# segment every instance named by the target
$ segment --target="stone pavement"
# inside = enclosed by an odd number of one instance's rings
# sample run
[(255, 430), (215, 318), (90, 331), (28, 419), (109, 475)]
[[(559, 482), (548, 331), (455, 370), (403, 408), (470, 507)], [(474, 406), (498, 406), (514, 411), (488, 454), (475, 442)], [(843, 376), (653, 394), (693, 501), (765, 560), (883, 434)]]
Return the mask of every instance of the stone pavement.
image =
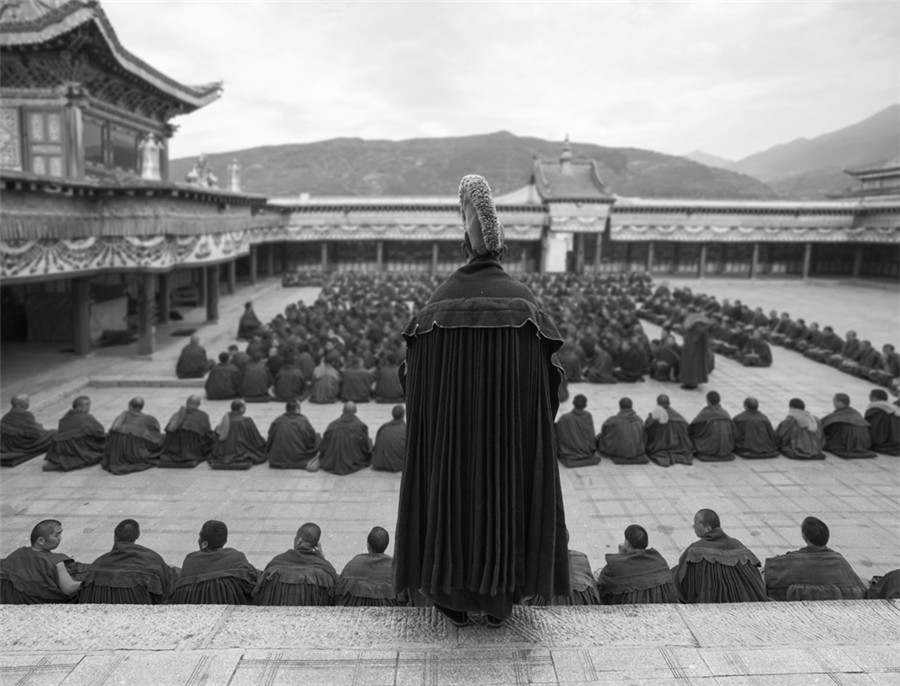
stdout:
[[(232, 683), (720, 683), (725, 684), (900, 683), (900, 614), (890, 602), (687, 608), (517, 609), (514, 623), (497, 633), (476, 626), (457, 632), (427, 610), (257, 610), (250, 608), (0, 608), (0, 683)], [(60, 517), (65, 529), (61, 551), (88, 562), (109, 548), (115, 523), (131, 516), (142, 522), (143, 542), (177, 565), (195, 546), (198, 527), (209, 518), (223, 519), (230, 527), (229, 545), (243, 550), (258, 568), (288, 547), (298, 524), (311, 519), (323, 526), (323, 551), (338, 569), (365, 547), (365, 535), (374, 523), (393, 531), (400, 476), (367, 470), (345, 477), (255, 467), (249, 471), (155, 470), (117, 478), (97, 467), (67, 474), (42, 472), (40, 458), (0, 472), (0, 555), (26, 543), (31, 526), (44, 517)], [(560, 472), (572, 547), (586, 552), (595, 568), (616, 548), (626, 525), (636, 521), (648, 528), (652, 544), (672, 563), (692, 540), (691, 519), (697, 509), (708, 506), (720, 512), (725, 530), (745, 542), (761, 558), (800, 547), (799, 522), (807, 513), (822, 517), (832, 529), (832, 546), (844, 554), (864, 579), (900, 566), (900, 457), (846, 462), (831, 455), (824, 461), (801, 463), (780, 459), (671, 467), (601, 465)], [(211, 356), (233, 341), (244, 300), (252, 299), (261, 320), (270, 318), (313, 290), (283, 289), (272, 279), (222, 298), (219, 324), (202, 325), (203, 310), (187, 310), (184, 321), (158, 328), (159, 351), (150, 359), (135, 359), (127, 349), (105, 349), (86, 359), (3, 345), (1, 395), (4, 408), (14, 393), (30, 390), (38, 419), (51, 427), (68, 408), (75, 391), (92, 395), (94, 415), (107, 427), (134, 394), (145, 397), (146, 409), (164, 422), (199, 382), (174, 380), (174, 362), (186, 339), (168, 336), (173, 328), (196, 327)], [(707, 390), (718, 389), (726, 409), (736, 414), (745, 395), (754, 395), (775, 423), (785, 416), (788, 398), (799, 395), (816, 415), (827, 413), (834, 391), (848, 392), (856, 406), (864, 406), (871, 385), (776, 347), (773, 368), (750, 370), (720, 356)], [(875, 331), (900, 332), (896, 291), (841, 286), (828, 289), (824, 298), (809, 283), (740, 282), (748, 305), (774, 298), (814, 304), (819, 321), (877, 338)], [(607, 386), (572, 384), (570, 394), (585, 393), (597, 427), (616, 410), (619, 397), (628, 394), (644, 416), (659, 392), (669, 393), (674, 407), (690, 418), (703, 406), (703, 393), (652, 382)], [(304, 404), (303, 410), (320, 433), (340, 412), (340, 406)], [(389, 418), (390, 405), (360, 405), (371, 435)], [(248, 411), (263, 431), (282, 408), (281, 404), (251, 405)], [(692, 287), (722, 296), (727, 282), (710, 279)], [(214, 422), (227, 409), (227, 401), (203, 401)], [(862, 300), (873, 306), (877, 317), (856, 307)]]

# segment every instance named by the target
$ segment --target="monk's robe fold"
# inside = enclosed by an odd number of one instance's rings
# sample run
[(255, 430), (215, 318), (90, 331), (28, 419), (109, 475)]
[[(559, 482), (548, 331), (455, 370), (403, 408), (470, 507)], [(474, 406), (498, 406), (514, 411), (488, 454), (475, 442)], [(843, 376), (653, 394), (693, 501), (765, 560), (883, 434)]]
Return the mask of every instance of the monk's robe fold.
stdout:
[(301, 549), (291, 549), (277, 556), (270, 561), (260, 576), (253, 594), (254, 604), (264, 606), (324, 606), (331, 605), (337, 574), (333, 566), (317, 552), (309, 548), (305, 543), (301, 543)]
[(802, 549), (767, 559), (764, 568), (764, 577), (768, 595), (775, 600), (784, 601), (813, 600), (856, 600), (865, 598), (867, 589), (865, 585), (842, 555), (826, 547), (815, 546), (810, 544)]
[(646, 444), (646, 450), (648, 457), (660, 466), (667, 467), (673, 464), (679, 464), (692, 465), (694, 448), (689, 435), (689, 425), (686, 419), (671, 407), (666, 408), (658, 407), (648, 417), (644, 425)]
[(689, 434), (693, 442), (697, 459), (704, 461), (727, 461), (734, 460), (734, 452), (735, 431), (734, 424), (728, 413), (721, 406), (707, 407), (702, 409), (690, 424)]
[(375, 375), (376, 379), (374, 393), (374, 398), (377, 403), (386, 403), (399, 404), (404, 402), (404, 395), (402, 386), (399, 377), (399, 367), (395, 365), (385, 365), (378, 368)]
[(343, 401), (350, 401), (358, 403), (365, 403), (370, 401), (372, 397), (372, 389), (375, 379), (374, 374), (365, 369), (359, 368), (343, 370), (339, 398)]
[(56, 431), (52, 430), (45, 430), (43, 426), (37, 422), (32, 412), (21, 408), (13, 407), (0, 420), (0, 466), (14, 466), (47, 452)]
[(52, 439), (45, 458), (44, 471), (68, 471), (95, 465), (102, 461), (107, 438), (105, 429), (93, 416), (88, 413), (72, 409), (67, 412), (59, 422), (57, 433)]
[(170, 604), (216, 604), (247, 605), (252, 604), (252, 593), (260, 573), (247, 559), (244, 553), (231, 548), (222, 548), (214, 550), (201, 550), (190, 553), (186, 556), (181, 569), (181, 573), (170, 600)]
[(166, 427), (166, 434), (158, 466), (165, 468), (192, 468), (208, 459), (212, 450), (215, 440), (208, 415), (202, 410), (194, 408), (190, 409), (182, 407), (170, 420)]
[(13, 551), (7, 558), (0, 560), (0, 604), (33, 604), (74, 602), (74, 600), (62, 592), (58, 581), (57, 564), (61, 562), (68, 566), (75, 562), (69, 556), (60, 553), (35, 551), (30, 545)]
[(216, 430), (217, 438), (208, 462), (210, 467), (214, 469), (233, 470), (245, 470), (256, 464), (260, 464), (266, 461), (266, 443), (252, 419), (234, 411), (225, 415)]
[(858, 411), (850, 407), (844, 407), (833, 412), (823, 418), (822, 422), (825, 438), (824, 450), (846, 459), (871, 458), (876, 457), (876, 453), (871, 450), (871, 437), (869, 431), (869, 425)]
[(240, 392), (241, 371), (237, 366), (230, 362), (218, 364), (211, 369), (205, 383), (205, 389), (207, 398), (211, 400), (218, 399), (229, 399), (236, 398)]
[(136, 543), (116, 541), (111, 551), (97, 558), (86, 572), (78, 597), (78, 603), (131, 604), (160, 604), (165, 602), (171, 594), (178, 578), (177, 570), (166, 563), (158, 553)]
[(608, 418), (602, 425), (600, 434), (597, 438), (598, 449), (601, 454), (610, 458), (616, 464), (647, 464), (649, 461), (646, 454), (645, 438), (643, 422), (639, 416), (632, 410), (620, 410), (618, 414)]
[(273, 392), (276, 399), (281, 401), (298, 400), (305, 398), (307, 384), (300, 369), (294, 366), (287, 366), (281, 368), (278, 372), (273, 388)]
[(647, 356), (643, 349), (635, 345), (631, 347), (623, 353), (617, 368), (614, 368), (614, 376), (618, 381), (629, 382), (643, 381), (643, 375), (647, 373), (649, 365)]
[(405, 464), (407, 425), (403, 419), (393, 419), (380, 427), (377, 432), (374, 444), (371, 465), (376, 470), (399, 472), (403, 470)]
[(305, 469), (308, 462), (318, 453), (318, 439), (314, 430), (307, 417), (298, 413), (284, 413), (273, 421), (269, 429), (265, 449), (270, 467), (286, 469)]
[(864, 418), (869, 424), (870, 429), (871, 449), (878, 453), (896, 456), (900, 456), (900, 406), (884, 401), (874, 401), (867, 407)]
[(507, 617), (514, 602), (536, 594), (548, 597), (570, 593), (565, 517), (556, 456), (554, 418), (558, 409), (561, 372), (551, 359), (563, 341), (549, 317), (538, 308), (531, 290), (505, 273), (497, 260), (477, 257), (448, 278), (406, 328), (407, 356), (406, 390), (408, 419), (407, 459), (400, 492), (395, 551), (395, 588), (416, 599), (418, 588), (435, 603), (457, 610), (478, 610), (497, 617)]
[(873, 578), (873, 582), (867, 593), (867, 598), (872, 599), (900, 599), (900, 568), (887, 573), (882, 577), (877, 577)]
[(355, 556), (349, 561), (341, 572), (334, 590), (334, 604), (341, 606), (365, 606), (374, 607), (399, 605), (393, 585), (393, 559), (386, 554), (366, 553)]
[[(611, 355), (605, 350), (598, 346), (595, 350), (594, 354), (588, 361), (584, 376), (584, 380), (590, 383), (600, 383), (607, 384), (616, 383), (613, 361)], [(567, 376), (567, 381), (570, 381)]]
[(176, 364), (176, 376), (180, 379), (203, 378), (210, 369), (211, 363), (207, 356), (205, 349), (198, 344), (190, 343), (183, 348)]
[(597, 586), (603, 603), (611, 605), (632, 604), (657, 604), (678, 602), (678, 594), (671, 571), (666, 561), (659, 552), (651, 548), (621, 553), (611, 553), (606, 555), (606, 564), (597, 576)]
[(143, 471), (157, 466), (163, 443), (163, 438), (158, 420), (137, 410), (127, 410), (118, 416), (110, 429), (102, 462), (103, 468), (112, 473), (119, 475)]
[(685, 550), (673, 571), (675, 582), (681, 601), (685, 603), (723, 603), (768, 601), (758, 558), (738, 540), (730, 537), (719, 528), (715, 528), (693, 543)]
[(744, 366), (755, 367), (771, 367), (773, 358), (770, 346), (763, 340), (750, 339), (738, 353), (735, 358)]
[(758, 410), (745, 410), (734, 417), (735, 438), (734, 453), (744, 458), (751, 459), (773, 458), (779, 456), (777, 437), (770, 421), (766, 415)]
[(578, 408), (573, 408), (573, 410), (560, 416), (556, 423), (557, 453), (558, 459), (564, 466), (572, 468), (594, 465), (600, 463), (600, 457), (596, 450), (595, 428), (592, 415), (588, 411)]
[(820, 422), (807, 411), (798, 409), (792, 408), (785, 419), (777, 427), (776, 434), (779, 450), (783, 455), (791, 459), (824, 459), (826, 455), (822, 452), (825, 442), (824, 433)]
[(574, 346), (568, 343), (562, 346), (557, 354), (557, 359), (569, 383), (578, 383), (583, 381), (582, 372), (584, 365)]
[(245, 369), (241, 377), (240, 390), (240, 397), (247, 402), (267, 402), (271, 400), (269, 393), (269, 389), (272, 384), (271, 376), (264, 360), (252, 361)]
[(341, 373), (336, 369), (329, 365), (321, 365), (314, 370), (310, 391), (309, 401), (318, 404), (327, 404), (336, 402), (339, 396), (341, 384)]
[(320, 468), (335, 474), (342, 475), (353, 473), (370, 465), (372, 456), (372, 444), (368, 434), (368, 428), (354, 413), (344, 413), (341, 417), (331, 422), (324, 433), (320, 447)]
[(684, 322), (683, 345), (679, 373), (679, 380), (683, 385), (694, 387), (707, 382), (710, 369), (709, 348), (709, 331), (711, 323), (709, 319), (700, 313), (691, 313), (686, 316)]

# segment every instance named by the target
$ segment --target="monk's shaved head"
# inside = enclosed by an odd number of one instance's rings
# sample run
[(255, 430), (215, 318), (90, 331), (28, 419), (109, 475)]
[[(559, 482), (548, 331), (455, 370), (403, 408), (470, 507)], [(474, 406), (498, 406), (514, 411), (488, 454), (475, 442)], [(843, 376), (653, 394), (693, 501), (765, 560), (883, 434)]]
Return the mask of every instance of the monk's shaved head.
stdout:
[(403, 418), (405, 414), (405, 409), (403, 405), (395, 405), (392, 409), (392, 417), (398, 420)]
[(202, 401), (199, 395), (190, 395), (187, 399), (186, 406), (191, 409), (196, 409), (200, 407)]
[(695, 518), (698, 523), (713, 528), (718, 528), (721, 526), (719, 517), (717, 513), (710, 509), (701, 509), (696, 513)]
[(664, 394), (659, 394), (656, 399), (657, 405), (665, 408), (670, 406), (670, 400), (668, 396)]
[(310, 522), (306, 522), (297, 530), (297, 538), (300, 539), (313, 546), (318, 544), (321, 536), (321, 529), (317, 524)]
[(758, 409), (759, 405), (758, 400), (753, 397), (747, 397), (744, 401), (744, 407), (748, 410), (754, 411)]
[(377, 526), (372, 528), (367, 538), (367, 544), (370, 552), (380, 554), (387, 548), (390, 538), (388, 533), (384, 528)]
[(129, 402), (129, 409), (138, 410), (138, 411), (142, 410), (144, 406), (144, 402), (143, 398), (139, 397), (133, 397)]
[(11, 400), (11, 406), (15, 408), (24, 409), (28, 409), (30, 402), (30, 396), (23, 394), (14, 396)]
[(200, 540), (206, 542), (209, 550), (215, 550), (221, 548), (227, 543), (228, 531), (227, 527), (225, 523), (217, 520), (209, 520), (203, 524), (200, 533)]
[(349, 413), (354, 414), (357, 412), (357, 408), (355, 402), (349, 401), (344, 404), (343, 409), (343, 413)]
[(834, 395), (833, 400), (835, 404), (838, 404), (843, 407), (846, 407), (850, 405), (850, 399), (848, 395), (843, 393), (838, 393)]
[(50, 519), (39, 521), (36, 525), (35, 525), (31, 533), (30, 540), (32, 545), (37, 543), (38, 539), (47, 537), (53, 533), (56, 527), (61, 526), (61, 524), (58, 520)]
[(121, 542), (134, 543), (140, 536), (140, 527), (138, 522), (133, 519), (124, 519), (114, 528), (114, 539)]

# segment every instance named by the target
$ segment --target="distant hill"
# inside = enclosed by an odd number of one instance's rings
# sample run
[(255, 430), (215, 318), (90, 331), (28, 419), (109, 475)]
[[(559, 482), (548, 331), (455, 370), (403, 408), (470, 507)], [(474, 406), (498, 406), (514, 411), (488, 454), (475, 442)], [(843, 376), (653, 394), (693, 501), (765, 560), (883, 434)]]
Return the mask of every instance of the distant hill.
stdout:
[(900, 105), (893, 105), (858, 123), (811, 139), (801, 138), (743, 158), (734, 164), (733, 170), (758, 178), (774, 188), (781, 196), (803, 198), (821, 198), (827, 193), (838, 192), (854, 185), (853, 179), (844, 173), (844, 169), (865, 167), (885, 162), (900, 153)]
[(695, 150), (683, 156), (685, 158), (710, 167), (719, 168), (729, 170), (733, 170), (735, 165), (734, 161), (704, 152), (700, 150)]
[[(460, 178), (467, 173), (480, 173), (488, 178), (496, 196), (515, 190), (529, 183), (535, 156), (557, 158), (561, 151), (561, 142), (515, 136), (507, 131), (488, 134), (449, 138), (421, 138), (402, 141), (370, 140), (343, 138), (311, 143), (270, 146), (207, 155), (207, 160), (223, 187), (226, 182), (226, 165), (236, 158), (241, 166), (242, 190), (274, 197), (295, 196), (305, 192), (315, 196), (454, 196)], [(572, 143), (574, 156), (596, 159), (600, 173), (614, 193), (626, 196), (739, 199), (773, 198), (776, 194), (769, 186), (751, 177), (705, 166), (684, 158), (635, 148), (610, 148), (590, 144)], [(170, 178), (181, 181), (196, 161), (184, 158), (170, 161)]]

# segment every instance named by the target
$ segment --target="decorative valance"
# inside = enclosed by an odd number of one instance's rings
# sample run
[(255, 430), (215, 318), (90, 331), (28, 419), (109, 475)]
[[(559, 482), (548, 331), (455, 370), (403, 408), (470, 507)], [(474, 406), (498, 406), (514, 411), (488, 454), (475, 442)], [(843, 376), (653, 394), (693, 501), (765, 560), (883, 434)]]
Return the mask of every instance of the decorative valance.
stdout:
[(900, 244), (900, 226), (868, 227), (844, 226), (840, 227), (780, 226), (738, 226), (720, 225), (714, 226), (670, 224), (666, 225), (628, 224), (612, 224), (610, 234), (612, 241), (631, 242), (670, 241), (674, 242), (751, 243), (759, 242), (842, 243)]

